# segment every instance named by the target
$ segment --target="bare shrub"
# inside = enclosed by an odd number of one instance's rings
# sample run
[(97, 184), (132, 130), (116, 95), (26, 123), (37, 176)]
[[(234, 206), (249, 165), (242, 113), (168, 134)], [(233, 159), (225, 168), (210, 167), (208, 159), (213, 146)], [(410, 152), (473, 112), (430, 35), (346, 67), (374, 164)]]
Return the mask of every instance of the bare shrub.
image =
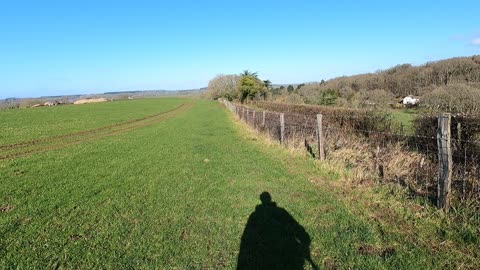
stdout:
[(422, 102), (424, 106), (432, 110), (437, 111), (450, 112), (455, 113), (459, 112), (464, 113), (480, 113), (480, 89), (469, 85), (461, 84), (451, 84), (449, 85), (439, 87), (424, 96)]
[(271, 102), (265, 102), (257, 101), (254, 106), (267, 110), (277, 112), (292, 113), (315, 117), (316, 114), (322, 114), (326, 125), (332, 128), (347, 130), (354, 130), (368, 137), (370, 131), (383, 132), (397, 132), (401, 128), (391, 120), (392, 118), (390, 114), (361, 109), (352, 109), (324, 106), (301, 105), (295, 104), (290, 104)]
[(304, 100), (300, 95), (295, 93), (292, 93), (285, 97), (285, 102), (291, 104), (304, 104)]
[(209, 81), (208, 88), (205, 94), (207, 98), (216, 99), (221, 98), (225, 98), (231, 101), (232, 100), (238, 98), (237, 86), (241, 76), (235, 75), (217, 75), (215, 78)]

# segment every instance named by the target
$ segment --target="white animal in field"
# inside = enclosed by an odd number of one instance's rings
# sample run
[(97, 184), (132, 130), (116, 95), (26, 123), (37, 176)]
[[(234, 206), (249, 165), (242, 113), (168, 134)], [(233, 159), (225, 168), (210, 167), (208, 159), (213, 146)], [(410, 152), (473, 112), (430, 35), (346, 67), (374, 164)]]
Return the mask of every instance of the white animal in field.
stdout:
[(418, 104), (420, 100), (419, 99), (414, 97), (410, 95), (403, 98), (402, 103), (405, 105), (409, 106), (413, 106)]

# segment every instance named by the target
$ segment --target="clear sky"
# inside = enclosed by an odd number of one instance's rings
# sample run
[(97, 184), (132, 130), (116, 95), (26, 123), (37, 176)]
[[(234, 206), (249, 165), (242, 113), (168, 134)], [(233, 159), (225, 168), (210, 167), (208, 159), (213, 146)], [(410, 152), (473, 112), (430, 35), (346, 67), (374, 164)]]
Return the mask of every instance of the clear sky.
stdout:
[(395, 1), (261, 1), (182, 1), (136, 1), (78, 0), (42, 1), (0, 0), (0, 98), (101, 92), (146, 89), (184, 89), (204, 87), (214, 75), (238, 73), (246, 69), (258, 72), (262, 79), (269, 79), (274, 83), (300, 83), (365, 72), (372, 72), (402, 63), (417, 64), (450, 57), (480, 54), (480, 0), (434, 1), (409, 0)]

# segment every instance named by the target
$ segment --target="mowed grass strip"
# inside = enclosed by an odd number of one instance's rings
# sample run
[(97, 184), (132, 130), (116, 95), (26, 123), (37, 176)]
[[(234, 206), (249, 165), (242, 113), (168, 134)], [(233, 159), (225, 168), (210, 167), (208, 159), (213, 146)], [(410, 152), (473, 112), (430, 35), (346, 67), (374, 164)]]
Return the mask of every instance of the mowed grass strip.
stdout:
[[(0, 268), (26, 268), (191, 269), (232, 269), (236, 267), (243, 231), (250, 215), (259, 203), (259, 195), (265, 191), (304, 228), (312, 240), (310, 247), (312, 260), (320, 267), (347, 269), (423, 269), (442, 264), (430, 252), (409, 244), (358, 218), (331, 192), (311, 183), (300, 171), (293, 171), (274, 154), (282, 151), (264, 151), (254, 137), (244, 135), (226, 110), (215, 102), (198, 100), (192, 110), (171, 119), (125, 133), (54, 151), (8, 161), (0, 161), (0, 229)], [(147, 107), (156, 101), (160, 107), (170, 100), (145, 101)], [(143, 106), (139, 100), (136, 106)]]

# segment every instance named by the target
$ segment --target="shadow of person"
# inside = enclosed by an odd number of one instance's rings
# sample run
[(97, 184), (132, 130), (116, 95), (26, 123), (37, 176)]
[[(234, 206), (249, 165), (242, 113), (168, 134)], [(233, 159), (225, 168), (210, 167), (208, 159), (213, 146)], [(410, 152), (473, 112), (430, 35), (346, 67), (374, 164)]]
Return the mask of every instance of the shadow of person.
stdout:
[(237, 263), (237, 270), (256, 269), (292, 269), (290, 270), (304, 269), (305, 260), (307, 260), (313, 269), (318, 269), (310, 257), (310, 237), (303, 227), (284, 209), (277, 206), (268, 192), (263, 192), (260, 196), (261, 204), (256, 206), (255, 210), (250, 216), (248, 220), (241, 239), (240, 250)]

